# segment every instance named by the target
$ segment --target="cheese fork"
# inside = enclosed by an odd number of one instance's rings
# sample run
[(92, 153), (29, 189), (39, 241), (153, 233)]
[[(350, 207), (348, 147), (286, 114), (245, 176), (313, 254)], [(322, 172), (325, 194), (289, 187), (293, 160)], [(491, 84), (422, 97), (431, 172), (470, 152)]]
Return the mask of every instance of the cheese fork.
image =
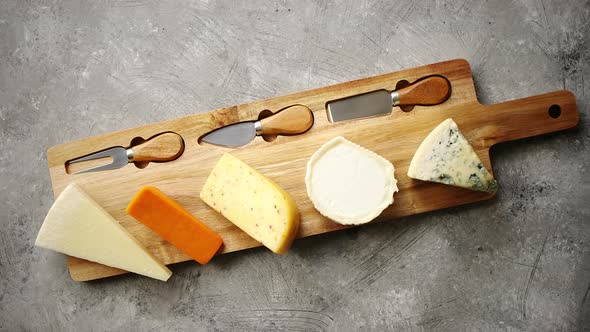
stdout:
[(166, 162), (174, 160), (181, 156), (184, 151), (184, 142), (181, 136), (172, 132), (165, 132), (152, 137), (140, 144), (129, 148), (125, 148), (120, 146), (114, 147), (72, 160), (67, 163), (69, 165), (76, 163), (105, 158), (111, 158), (112, 162), (108, 164), (84, 170), (78, 171), (72, 174), (78, 174), (117, 169), (122, 167), (131, 162)]

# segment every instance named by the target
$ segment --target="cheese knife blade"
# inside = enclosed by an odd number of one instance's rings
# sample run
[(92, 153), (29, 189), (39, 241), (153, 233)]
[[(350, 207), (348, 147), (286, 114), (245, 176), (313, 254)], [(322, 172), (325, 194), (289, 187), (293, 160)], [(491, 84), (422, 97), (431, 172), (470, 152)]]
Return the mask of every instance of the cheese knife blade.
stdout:
[(451, 86), (449, 81), (444, 77), (436, 75), (423, 78), (404, 88), (391, 92), (384, 89), (369, 92), (328, 102), (327, 107), (328, 118), (330, 122), (336, 122), (355, 119), (387, 115), (391, 113), (393, 106), (402, 105), (421, 105), (426, 106), (439, 104), (445, 101), (449, 98), (451, 91)]
[(307, 107), (303, 105), (291, 105), (266, 118), (256, 121), (241, 122), (228, 125), (214, 130), (201, 137), (200, 141), (220, 146), (229, 147), (238, 147), (247, 144), (251, 141), (258, 135), (284, 135), (288, 136), (302, 134), (311, 128), (314, 122), (313, 112)]
[(229, 125), (212, 131), (200, 139), (203, 141), (211, 144), (229, 147), (238, 147), (247, 144), (256, 137), (256, 130), (254, 120), (249, 122), (242, 122)]

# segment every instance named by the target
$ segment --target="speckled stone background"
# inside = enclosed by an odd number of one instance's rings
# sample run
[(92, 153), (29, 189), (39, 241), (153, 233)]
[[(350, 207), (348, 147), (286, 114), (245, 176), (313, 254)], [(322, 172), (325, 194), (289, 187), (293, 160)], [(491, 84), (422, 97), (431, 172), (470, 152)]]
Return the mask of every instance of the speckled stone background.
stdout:
[[(391, 330), (433, 330), (572, 331), (590, 329), (590, 128), (588, 114), (590, 99), (590, 2), (546, 0), (510, 1), (177, 1), (133, 0), (125, 1), (0, 1), (0, 214), (0, 331), (162, 330), (235, 331), (288, 329), (312, 331)], [(53, 200), (45, 153), (54, 144), (219, 108), (459, 57), (471, 61), (479, 98), (483, 103), (494, 103), (566, 88), (576, 94), (581, 120), (576, 129), (498, 146), (492, 152), (494, 169), (501, 187), (495, 200), (296, 241), (288, 256), (279, 256), (260, 248), (218, 257), (205, 267), (191, 262), (173, 266), (174, 275), (167, 284), (132, 274), (84, 284), (70, 280), (63, 255), (33, 247), (35, 236)]]

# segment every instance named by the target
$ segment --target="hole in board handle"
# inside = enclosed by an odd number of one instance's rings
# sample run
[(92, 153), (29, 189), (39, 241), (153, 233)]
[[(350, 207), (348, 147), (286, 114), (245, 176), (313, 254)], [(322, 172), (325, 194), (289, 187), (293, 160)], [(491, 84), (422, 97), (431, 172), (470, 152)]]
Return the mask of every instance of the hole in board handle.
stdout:
[(550, 106), (548, 110), (548, 113), (551, 118), (556, 119), (561, 115), (561, 108), (559, 105), (555, 104), (554, 104)]

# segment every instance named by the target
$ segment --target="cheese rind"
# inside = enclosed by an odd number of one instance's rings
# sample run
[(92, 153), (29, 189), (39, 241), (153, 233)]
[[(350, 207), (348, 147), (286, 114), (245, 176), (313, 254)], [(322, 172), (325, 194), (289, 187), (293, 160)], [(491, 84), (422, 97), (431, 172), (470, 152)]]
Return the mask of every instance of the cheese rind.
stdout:
[(398, 189), (394, 173), (395, 169), (392, 163), (377, 154), (349, 141), (342, 137), (336, 137), (322, 146), (312, 156), (308, 162), (305, 181), (308, 195), (317, 210), (323, 215), (338, 223), (346, 225), (353, 225), (367, 223), (375, 218), (394, 201), (393, 196)]
[(50, 209), (42, 225), (34, 245), (109, 266), (122, 269), (164, 281), (170, 277), (172, 272), (152, 255), (122, 226), (106, 211), (78, 186), (72, 183), (66, 187), (56, 200)]
[(408, 170), (408, 176), (415, 179), (446, 184), (484, 192), (495, 192), (497, 188), (497, 182), (484, 166), (472, 147), (462, 134), (454, 121), (449, 118), (433, 129), (421, 144), (415, 154)]
[(295, 237), (299, 227), (299, 212), (295, 203), (291, 196), (276, 184), (242, 161), (226, 152), (220, 159), (211, 172), (200, 193), (200, 197), (203, 201), (253, 238), (274, 252), (280, 254), (286, 253)]

